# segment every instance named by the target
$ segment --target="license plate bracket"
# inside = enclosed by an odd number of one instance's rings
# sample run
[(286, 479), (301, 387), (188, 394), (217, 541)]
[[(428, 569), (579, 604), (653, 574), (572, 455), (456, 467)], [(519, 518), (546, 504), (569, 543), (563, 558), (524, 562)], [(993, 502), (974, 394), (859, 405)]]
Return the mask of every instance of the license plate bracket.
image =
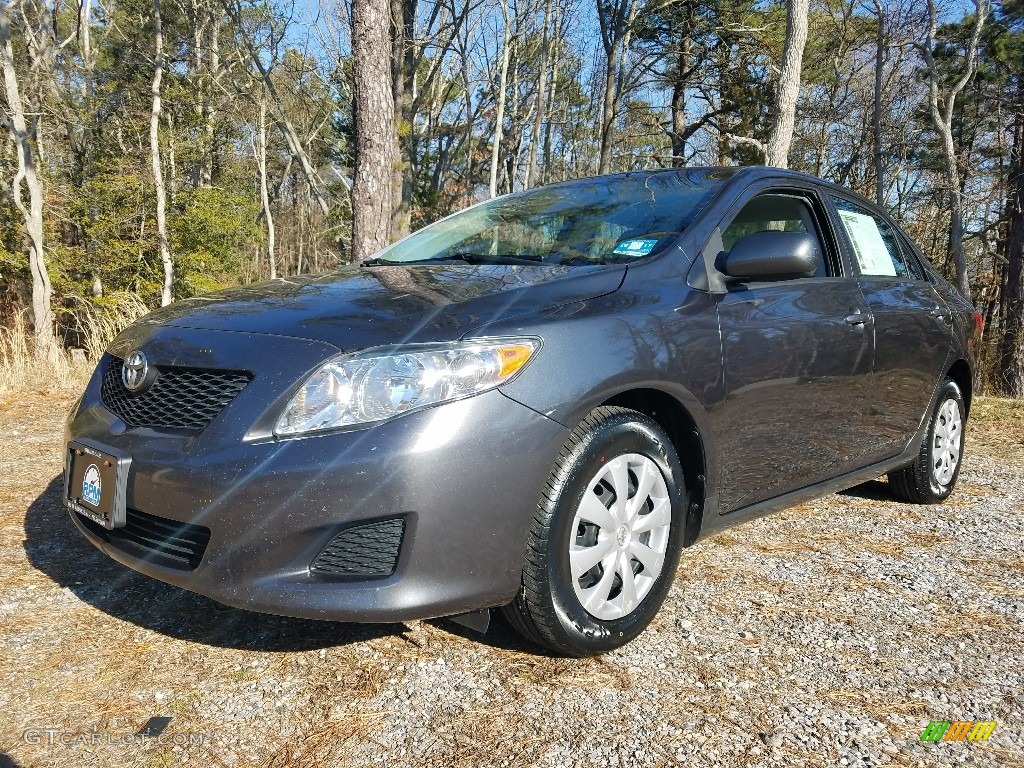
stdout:
[(80, 439), (68, 442), (66, 454), (64, 482), (64, 503), (68, 508), (108, 529), (123, 527), (126, 523), (126, 501), (127, 483), (131, 462), (130, 456), (111, 448)]

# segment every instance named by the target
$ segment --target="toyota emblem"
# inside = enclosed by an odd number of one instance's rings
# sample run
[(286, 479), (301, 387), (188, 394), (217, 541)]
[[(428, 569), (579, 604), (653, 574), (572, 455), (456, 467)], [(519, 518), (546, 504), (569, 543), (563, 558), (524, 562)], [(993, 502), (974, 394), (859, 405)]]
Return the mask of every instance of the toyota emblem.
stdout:
[(122, 381), (125, 387), (130, 391), (134, 392), (140, 389), (146, 380), (148, 371), (148, 362), (146, 357), (143, 352), (137, 350), (130, 353), (124, 360), (122, 368)]

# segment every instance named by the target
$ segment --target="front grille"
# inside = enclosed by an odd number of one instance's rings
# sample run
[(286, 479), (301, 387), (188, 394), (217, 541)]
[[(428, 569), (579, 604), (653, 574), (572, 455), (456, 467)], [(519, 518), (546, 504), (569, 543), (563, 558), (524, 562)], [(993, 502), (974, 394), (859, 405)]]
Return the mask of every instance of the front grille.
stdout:
[(144, 427), (179, 430), (195, 433), (201, 432), (238, 394), (252, 380), (252, 374), (245, 372), (158, 365), (156, 378), (148, 389), (138, 394), (132, 393), (124, 386), (121, 376), (122, 360), (109, 355), (101, 385), (101, 398), (104, 406), (121, 418), (130, 427)]
[(78, 514), (78, 520), (95, 535), (119, 549), (137, 558), (165, 567), (190, 571), (195, 569), (201, 561), (210, 540), (210, 530), (204, 527), (171, 520), (151, 515), (128, 508), (126, 516), (126, 525), (120, 528), (108, 529)]
[(317, 557), (310, 566), (311, 571), (353, 577), (368, 578), (389, 576), (395, 571), (405, 526), (404, 519), (390, 519), (347, 528), (337, 535)]

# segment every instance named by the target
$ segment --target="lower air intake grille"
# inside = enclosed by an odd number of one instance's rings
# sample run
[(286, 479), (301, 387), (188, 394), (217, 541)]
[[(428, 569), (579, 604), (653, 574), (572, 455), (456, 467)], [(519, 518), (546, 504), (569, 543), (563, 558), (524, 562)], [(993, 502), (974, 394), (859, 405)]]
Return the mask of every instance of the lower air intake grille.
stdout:
[(210, 530), (204, 527), (171, 520), (128, 509), (126, 526), (110, 530), (80, 515), (77, 519), (99, 538), (132, 556), (160, 566), (182, 570), (194, 570), (200, 563), (210, 539)]
[(395, 571), (405, 526), (404, 519), (390, 519), (347, 528), (337, 535), (318, 556), (309, 568), (315, 572), (365, 578), (389, 576)]

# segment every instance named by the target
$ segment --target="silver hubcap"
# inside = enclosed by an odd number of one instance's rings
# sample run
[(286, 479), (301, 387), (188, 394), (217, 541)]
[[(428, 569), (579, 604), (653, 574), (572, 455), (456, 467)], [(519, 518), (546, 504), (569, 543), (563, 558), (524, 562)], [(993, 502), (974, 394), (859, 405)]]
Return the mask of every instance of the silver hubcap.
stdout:
[(962, 422), (959, 407), (955, 400), (945, 400), (939, 411), (934, 424), (932, 450), (932, 470), (933, 478), (938, 485), (944, 487), (951, 482), (960, 458), (962, 433)]
[(662, 571), (671, 525), (671, 504), (664, 476), (654, 460), (640, 454), (626, 454), (615, 458), (603, 465), (591, 480), (576, 512), (573, 524), (574, 534), (569, 545), (569, 559), (575, 594), (586, 611), (600, 620), (618, 619), (634, 611), (650, 592)]

